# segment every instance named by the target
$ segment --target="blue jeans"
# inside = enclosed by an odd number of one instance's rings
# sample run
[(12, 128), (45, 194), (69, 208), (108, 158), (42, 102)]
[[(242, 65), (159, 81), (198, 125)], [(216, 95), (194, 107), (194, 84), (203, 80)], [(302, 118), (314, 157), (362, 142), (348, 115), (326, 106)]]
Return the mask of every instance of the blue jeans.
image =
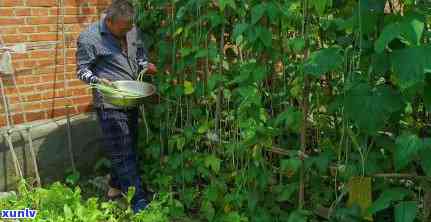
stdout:
[(140, 176), (138, 170), (138, 159), (136, 154), (138, 130), (138, 119), (139, 113), (138, 109), (127, 110), (103, 109), (97, 109), (97, 113), (103, 136), (104, 144), (104, 150), (110, 159), (112, 166), (111, 174), (112, 178), (111, 185), (116, 188), (119, 188), (122, 192), (127, 193), (129, 187), (135, 187), (135, 195), (132, 200), (132, 204), (135, 212), (139, 211), (147, 205), (144, 197), (144, 193)]

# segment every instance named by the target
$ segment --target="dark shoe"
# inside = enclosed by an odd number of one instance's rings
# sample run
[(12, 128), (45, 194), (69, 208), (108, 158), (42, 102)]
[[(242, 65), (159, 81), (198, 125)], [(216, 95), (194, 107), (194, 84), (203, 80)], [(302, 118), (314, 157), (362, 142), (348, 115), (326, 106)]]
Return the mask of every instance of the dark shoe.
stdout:
[(106, 195), (107, 199), (113, 201), (117, 200), (121, 198), (122, 198), (123, 194), (122, 196), (121, 190), (115, 188), (109, 187), (108, 191)]

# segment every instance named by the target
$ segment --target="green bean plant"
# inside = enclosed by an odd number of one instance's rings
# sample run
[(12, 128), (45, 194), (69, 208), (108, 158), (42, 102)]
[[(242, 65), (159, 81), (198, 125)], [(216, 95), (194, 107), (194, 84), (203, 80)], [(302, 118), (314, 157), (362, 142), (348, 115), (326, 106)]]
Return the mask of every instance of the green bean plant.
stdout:
[[(160, 73), (152, 80), (158, 89), (158, 97), (146, 105), (140, 140), (140, 151), (142, 155), (142, 174), (148, 187), (158, 192), (172, 192), (172, 202), (176, 206), (170, 213), (171, 218), (190, 218), (186, 221), (251, 221), (261, 222), (286, 221), (290, 222), (313, 221), (428, 221), (431, 207), (430, 179), (431, 173), (431, 143), (430, 136), (431, 87), (430, 6), (429, 1), (345, 0), (183, 0), (137, 0), (135, 5), (138, 10), (137, 23), (147, 34), (147, 44), (153, 62), (157, 63)], [(355, 191), (355, 178), (371, 179), (371, 190)], [(354, 196), (366, 197), (370, 200), (358, 201)]]

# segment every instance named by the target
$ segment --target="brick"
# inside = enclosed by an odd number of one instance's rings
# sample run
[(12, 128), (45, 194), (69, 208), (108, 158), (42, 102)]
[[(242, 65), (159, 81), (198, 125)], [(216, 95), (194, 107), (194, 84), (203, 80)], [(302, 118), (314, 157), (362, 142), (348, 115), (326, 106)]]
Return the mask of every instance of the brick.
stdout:
[(55, 51), (53, 50), (38, 50), (36, 51), (32, 51), (29, 53), (31, 58), (37, 58), (41, 59), (39, 58), (49, 57), (55, 54)]
[(71, 115), (77, 114), (78, 112), (75, 106), (70, 109), (62, 108), (55, 108), (54, 110), (50, 111), (49, 116), (50, 118), (63, 117), (67, 115), (68, 112)]
[(60, 8), (58, 7), (52, 7), (51, 9), (50, 7), (48, 14), (49, 12), (49, 15), (53, 16), (57, 16), (61, 14)]
[(34, 112), (30, 112), (26, 113), (27, 120), (30, 121), (34, 121), (41, 120), (46, 118), (46, 112), (44, 111), (38, 111)]
[(66, 106), (73, 105), (73, 102), (71, 100), (64, 98), (64, 96), (62, 97), (58, 97), (53, 100), (53, 104), (52, 104), (54, 108), (65, 108)]
[[(31, 11), (31, 15), (34, 16), (49, 16), (50, 14), (50, 9), (48, 8), (32, 8)], [(43, 2), (42, 0), (41, 2)]]
[(72, 96), (79, 96), (90, 95), (87, 92), (86, 87), (79, 87), (81, 88), (77, 88), (69, 89), (69, 95)]
[(17, 34), (17, 30), (16, 27), (2, 27), (1, 32), (2, 35), (15, 34)]
[(80, 114), (81, 113), (85, 113), (92, 112), (93, 110), (93, 105), (91, 104), (86, 105), (88, 104), (84, 105), (78, 105), (77, 108)]
[[(76, 70), (76, 60), (75, 62), (67, 64), (66, 65), (66, 71), (70, 74), (71, 74), (75, 75), (76, 73), (75, 74)], [(57, 65), (57, 69), (63, 71), (64, 66), (59, 64)], [(69, 73), (72, 72), (74, 73)]]
[(16, 53), (12, 54), (12, 56), (13, 60), (19, 60), (28, 59), (29, 57), (27, 53), (23, 54), (25, 53)]
[(55, 60), (51, 59), (43, 59), (45, 60), (40, 60), (36, 62), (37, 66), (45, 67), (47, 66), (56, 65), (56, 64)]
[(13, 25), (20, 25), (24, 24), (25, 21), (24, 18), (13, 18), (7, 17), (4, 17), (0, 18), (0, 26)]
[(34, 102), (32, 103), (25, 103), (24, 105), (24, 109), (25, 111), (29, 111), (40, 110), (42, 108), (41, 103)]
[(42, 109), (45, 110), (51, 110), (53, 107), (53, 101), (54, 103), (53, 99), (45, 99), (47, 100), (43, 100), (41, 101)]
[(52, 33), (50, 34), (34, 34), (30, 36), (30, 41), (34, 42), (45, 41), (56, 41), (60, 39), (61, 35), (60, 35), (57, 33)]
[(92, 96), (85, 96), (81, 97), (73, 98), (72, 100), (74, 104), (90, 104), (92, 101)]
[(36, 31), (40, 33), (49, 32), (57, 32), (61, 30), (61, 27), (59, 25), (55, 24), (47, 24), (43, 25), (39, 25), (35, 28), (38, 30)]
[(93, 21), (93, 16), (88, 16), (79, 15), (75, 16), (66, 16), (64, 19), (65, 24), (72, 24), (77, 23), (79, 24)]
[(30, 93), (34, 92), (34, 87), (32, 86), (19, 86), (19, 89), (21, 93)]
[(95, 3), (93, 3), (94, 5), (101, 6), (109, 6), (107, 5), (111, 4), (112, 1), (110, 0), (95, 0)]
[(0, 5), (4, 7), (10, 7), (23, 6), (24, 4), (23, 0), (0, 0)]
[[(3, 83), (6, 87), (13, 86), (14, 86), (14, 84), (13, 79), (8, 76), (4, 76), (3, 79)], [(24, 82), (23, 77), (18, 76), (15, 80), (17, 85), (24, 84)]]
[(36, 93), (38, 94), (28, 95), (25, 97), (25, 101), (30, 102), (38, 101), (42, 100), (42, 95), (40, 93)]
[(57, 80), (56, 75), (54, 74), (49, 74), (47, 75), (41, 75), (41, 82), (51, 82)]
[(71, 6), (74, 7), (72, 6), (76, 7), (80, 5), (81, 4), (79, 0), (64, 0), (64, 4), (65, 6), (69, 6), (69, 7)]
[[(58, 52), (62, 54), (60, 55), (56, 58), (56, 62), (58, 65), (62, 65), (64, 64), (64, 60), (62, 52)], [(73, 57), (66, 57), (66, 65), (70, 64), (74, 64), (76, 63), (76, 59), (73, 55)]]
[(73, 24), (67, 24), (65, 28), (66, 32), (69, 32), (80, 33), (82, 29), (80, 26), (81, 25)]
[[(48, 99), (54, 97), (55, 97), (53, 93), (54, 93), (53, 91), (61, 89), (65, 88), (64, 87), (64, 82), (61, 80), (55, 80), (55, 81), (47, 83), (44, 83), (35, 87), (41, 91), (45, 91), (44, 92), (43, 96), (48, 96), (45, 98), (42, 99)], [(47, 92), (51, 92), (50, 94), (47, 94)], [(49, 95), (53, 95), (54, 96), (49, 96)]]
[(84, 7), (86, 8), (81, 8), (81, 9), (80, 13), (86, 15), (93, 15), (98, 14), (98, 9), (95, 7)]
[[(18, 92), (16, 88), (11, 86), (10, 87), (6, 87), (4, 88), (6, 95), (16, 95)], [(10, 98), (9, 98), (7, 99), (12, 99)]]
[(9, 8), (0, 8), (0, 16), (12, 16), (14, 15), (13, 10), (12, 10)]
[(31, 9), (29, 8), (17, 8), (15, 9), (14, 9), (16, 17), (17, 16), (30, 16), (31, 14)]
[(71, 87), (79, 86), (83, 86), (87, 85), (82, 81), (77, 79), (76, 80), (72, 80), (68, 82), (68, 86)]
[(34, 71), (35, 71), (34, 67), (32, 68), (26, 68), (16, 69), (15, 72), (16, 75), (28, 75), (35, 74)]
[(26, 41), (26, 36), (24, 35), (4, 35), (3, 38), (4, 42), (7, 43), (21, 43)]
[(24, 115), (20, 113), (21, 114), (16, 114), (12, 115), (12, 120), (14, 124), (19, 124), (24, 122)]
[(47, 16), (45, 17), (27, 17), (26, 20), (27, 24), (32, 25), (50, 24), (57, 24), (57, 23), (59, 20), (59, 18), (52, 16)]
[(55, 80), (55, 81), (43, 83), (36, 85), (35, 88), (36, 89), (40, 92), (42, 92), (42, 99), (50, 99), (53, 97), (59, 96), (60, 95), (64, 95), (64, 93), (59, 94), (59, 90), (60, 91), (64, 89), (64, 81), (60, 80)]
[(31, 26), (21, 26), (19, 27), (18, 28), (18, 32), (23, 33), (32, 33), (36, 32), (36, 31), (35, 27)]
[(36, 61), (32, 60), (24, 60), (24, 64), (23, 62), (22, 68), (35, 68), (36, 64)]
[(6, 119), (5, 115), (1, 115), (0, 118), (0, 127), (3, 127), (7, 125)]
[[(55, 74), (56, 72), (56, 71), (55, 67), (37, 67), (37, 73), (40, 75), (51, 74)], [(41, 81), (45, 82), (44, 80)]]
[(66, 53), (67, 58), (68, 57), (72, 57), (75, 58), (77, 50), (78, 49), (68, 49)]
[(55, 0), (27, 0), (26, 2), (26, 6), (37, 7), (48, 7), (57, 6), (57, 1)]
[(41, 76), (29, 76), (24, 78), (24, 83), (27, 84), (31, 84), (40, 83), (41, 78), (39, 77)]
[[(80, 13), (79, 7), (65, 7), (64, 10), (65, 15), (79, 15)], [(63, 13), (61, 9), (57, 9), (58, 14), (62, 14)], [(55, 10), (53, 9), (52, 9), (50, 10)], [(59, 10), (61, 11), (58, 11)]]
[(20, 103), (16, 102), (17, 103), (12, 103), (9, 107), (9, 111), (12, 113), (22, 113), (24, 112), (23, 105), (24, 104)]
[[(22, 102), (18, 96), (8, 95), (8, 100), (9, 104), (20, 104)], [(15, 106), (13, 107), (11, 107), (11, 111), (14, 111), (18, 108)]]

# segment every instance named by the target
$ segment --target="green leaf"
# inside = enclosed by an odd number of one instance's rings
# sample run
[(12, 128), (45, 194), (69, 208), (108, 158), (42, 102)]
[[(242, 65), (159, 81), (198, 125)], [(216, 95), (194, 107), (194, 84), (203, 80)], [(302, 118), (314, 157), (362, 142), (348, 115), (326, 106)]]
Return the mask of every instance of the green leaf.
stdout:
[(420, 150), (422, 150), (424, 146), (423, 142), (417, 135), (408, 133), (403, 134), (397, 138), (396, 142), (396, 146), (394, 154), (394, 165), (396, 170), (398, 171), (403, 169), (413, 160)]
[(385, 53), (376, 53), (371, 56), (372, 65), (373, 73), (377, 74), (379, 76), (384, 76), (390, 69), (390, 59), (389, 54)]
[(312, 1), (310, 2), (313, 7), (314, 5), (314, 7), (319, 15), (323, 15), (326, 9), (327, 8), (332, 6), (332, 0), (319, 0), (315, 1)]
[(257, 23), (263, 16), (265, 13), (266, 8), (266, 4), (265, 3), (261, 3), (261, 4), (256, 5), (252, 8), (251, 13), (252, 23), (253, 25)]
[(209, 128), (210, 129), (209, 123), (210, 122), (206, 121), (205, 122), (201, 124), (198, 128), (198, 132), (199, 134), (203, 134), (207, 132), (208, 132)]
[(424, 142), (424, 147), (422, 151), (420, 151), (421, 164), (422, 168), (427, 176), (431, 176), (431, 139), (425, 139)]
[(205, 159), (205, 166), (210, 169), (217, 173), (220, 171), (221, 161), (221, 160), (214, 155), (208, 155)]
[(78, 171), (74, 171), (72, 172), (67, 176), (65, 180), (67, 181), (65, 182), (71, 185), (76, 185), (80, 178), (80, 173)]
[(426, 84), (424, 88), (424, 93), (423, 98), (425, 107), (427, 112), (431, 112), (431, 86), (430, 84)]
[(64, 208), (64, 213), (65, 219), (67, 219), (71, 221), (73, 221), (73, 213), (70, 207), (66, 204), (65, 204), (63, 208)]
[(181, 151), (181, 149), (182, 151), (184, 147), (186, 142), (185, 138), (181, 136), (177, 137), (175, 139), (177, 149)]
[(226, 80), (225, 76), (218, 74), (214, 74), (210, 76), (208, 80), (208, 87), (211, 92), (213, 90)]
[(236, 24), (234, 28), (233, 34), (233, 38), (232, 40), (234, 41), (241, 35), (249, 28), (250, 24), (246, 23), (238, 23), (240, 24)]
[(216, 201), (219, 195), (221, 195), (218, 188), (216, 184), (213, 183), (208, 186), (207, 187), (203, 192), (203, 197), (205, 201), (214, 202)]
[(201, 211), (202, 213), (208, 221), (212, 221), (215, 215), (215, 210), (211, 202), (207, 201), (203, 201), (201, 208)]
[(249, 221), (244, 218), (242, 217), (241, 216), (238, 212), (231, 212), (229, 213), (228, 213), (222, 216), (221, 221), (224, 222), (240, 222)]
[(257, 27), (256, 30), (258, 34), (259, 38), (265, 46), (269, 48), (270, 47), (272, 46), (272, 31), (266, 28), (262, 27)]
[(385, 1), (375, 0), (359, 0), (357, 5), (353, 10), (352, 24), (355, 32), (359, 32), (364, 35), (373, 34), (376, 30), (377, 25), (381, 16), (380, 14), (384, 12), (385, 5)]
[(420, 47), (413, 47), (394, 51), (391, 56), (392, 67), (395, 74), (399, 81), (400, 89), (404, 90), (424, 81), (425, 77), (425, 72), (429, 71), (431, 64), (431, 46), (422, 46)]
[(267, 2), (266, 9), (266, 13), (269, 18), (271, 22), (271, 23), (275, 24), (280, 19), (282, 19), (282, 16), (280, 16), (281, 12), (280, 7), (279, 9), (278, 5), (273, 2)]
[(375, 51), (378, 53), (382, 53), (385, 49), (388, 44), (392, 41), (400, 36), (402, 31), (400, 29), (400, 24), (396, 23), (391, 23), (391, 24), (385, 27), (382, 32), (380, 36), (376, 42), (375, 43)]
[(312, 53), (310, 57), (305, 63), (304, 65), (304, 69), (305, 73), (316, 77), (319, 77), (324, 74), (334, 70), (340, 67), (343, 63), (343, 57), (340, 52), (341, 52), (341, 48), (337, 47), (332, 47), (330, 48), (322, 49), (318, 51)]
[(275, 121), (275, 125), (278, 127), (286, 127), (290, 129), (295, 132), (299, 132), (301, 127), (302, 121), (302, 112), (297, 109), (294, 107), (289, 107), (288, 110), (281, 113), (276, 117)]
[(291, 39), (289, 42), (289, 46), (292, 50), (293, 52), (298, 53), (302, 52), (304, 50), (305, 46), (305, 40), (302, 38), (294, 38), (296, 39)]
[(281, 170), (282, 170), (289, 173), (290, 174), (296, 174), (299, 169), (301, 165), (301, 161), (298, 159), (290, 158), (292, 159), (285, 159), (281, 160)]
[(395, 222), (413, 222), (415, 219), (417, 214), (418, 204), (416, 201), (410, 201), (408, 202), (402, 202), (396, 206), (395, 207), (395, 213), (394, 211), (395, 218)]
[(368, 84), (362, 83), (354, 86), (347, 92), (344, 98), (344, 106), (347, 117), (356, 123), (362, 131), (371, 134), (376, 132), (383, 127), (392, 113), (401, 110), (402, 106), (399, 93), (386, 86), (380, 86), (372, 89)]
[(260, 65), (256, 63), (253, 67), (252, 74), (254, 83), (255, 82), (260, 82), (264, 80), (266, 78), (267, 74), (266, 67), (264, 65)]
[(385, 27), (377, 41), (375, 43), (375, 48), (376, 52), (381, 53), (383, 52), (390, 42), (397, 38), (403, 41), (409, 45), (419, 45), (423, 34), (424, 28), (424, 23), (416, 19), (407, 18), (407, 19), (401, 22), (393, 23), (390, 24)]
[(316, 166), (320, 173), (324, 174), (327, 172), (329, 164), (330, 164), (332, 159), (334, 158), (334, 154), (330, 151), (332, 150), (327, 150), (323, 152), (319, 154), (319, 155), (312, 158), (313, 161), (315, 166)]
[(292, 201), (292, 196), (298, 189), (298, 184), (296, 183), (292, 184), (282, 185), (276, 187), (275, 190), (276, 194), (277, 192), (276, 198), (277, 196), (276, 200), (279, 202)]
[(425, 26), (425, 24), (421, 21), (417, 19), (410, 19), (408, 22), (407, 20), (405, 25), (406, 27), (405, 33), (403, 34), (405, 37), (410, 43), (411, 44), (416, 45), (420, 45), (424, 30)]
[(390, 189), (383, 191), (383, 192), (379, 197), (372, 205), (369, 210), (370, 214), (374, 214), (391, 206), (392, 203), (398, 201), (402, 200), (410, 193), (408, 189), (402, 188), (390, 188)]
[(219, 7), (221, 11), (224, 11), (225, 10), (227, 6), (229, 6), (234, 9), (236, 9), (235, 1), (233, 0), (218, 0), (219, 4)]
[(302, 210), (298, 210), (293, 212), (289, 215), (287, 222), (307, 222), (310, 215), (311, 214), (307, 211)]
[(194, 93), (195, 90), (193, 86), (193, 83), (189, 81), (184, 81), (184, 91), (186, 95), (190, 95)]

